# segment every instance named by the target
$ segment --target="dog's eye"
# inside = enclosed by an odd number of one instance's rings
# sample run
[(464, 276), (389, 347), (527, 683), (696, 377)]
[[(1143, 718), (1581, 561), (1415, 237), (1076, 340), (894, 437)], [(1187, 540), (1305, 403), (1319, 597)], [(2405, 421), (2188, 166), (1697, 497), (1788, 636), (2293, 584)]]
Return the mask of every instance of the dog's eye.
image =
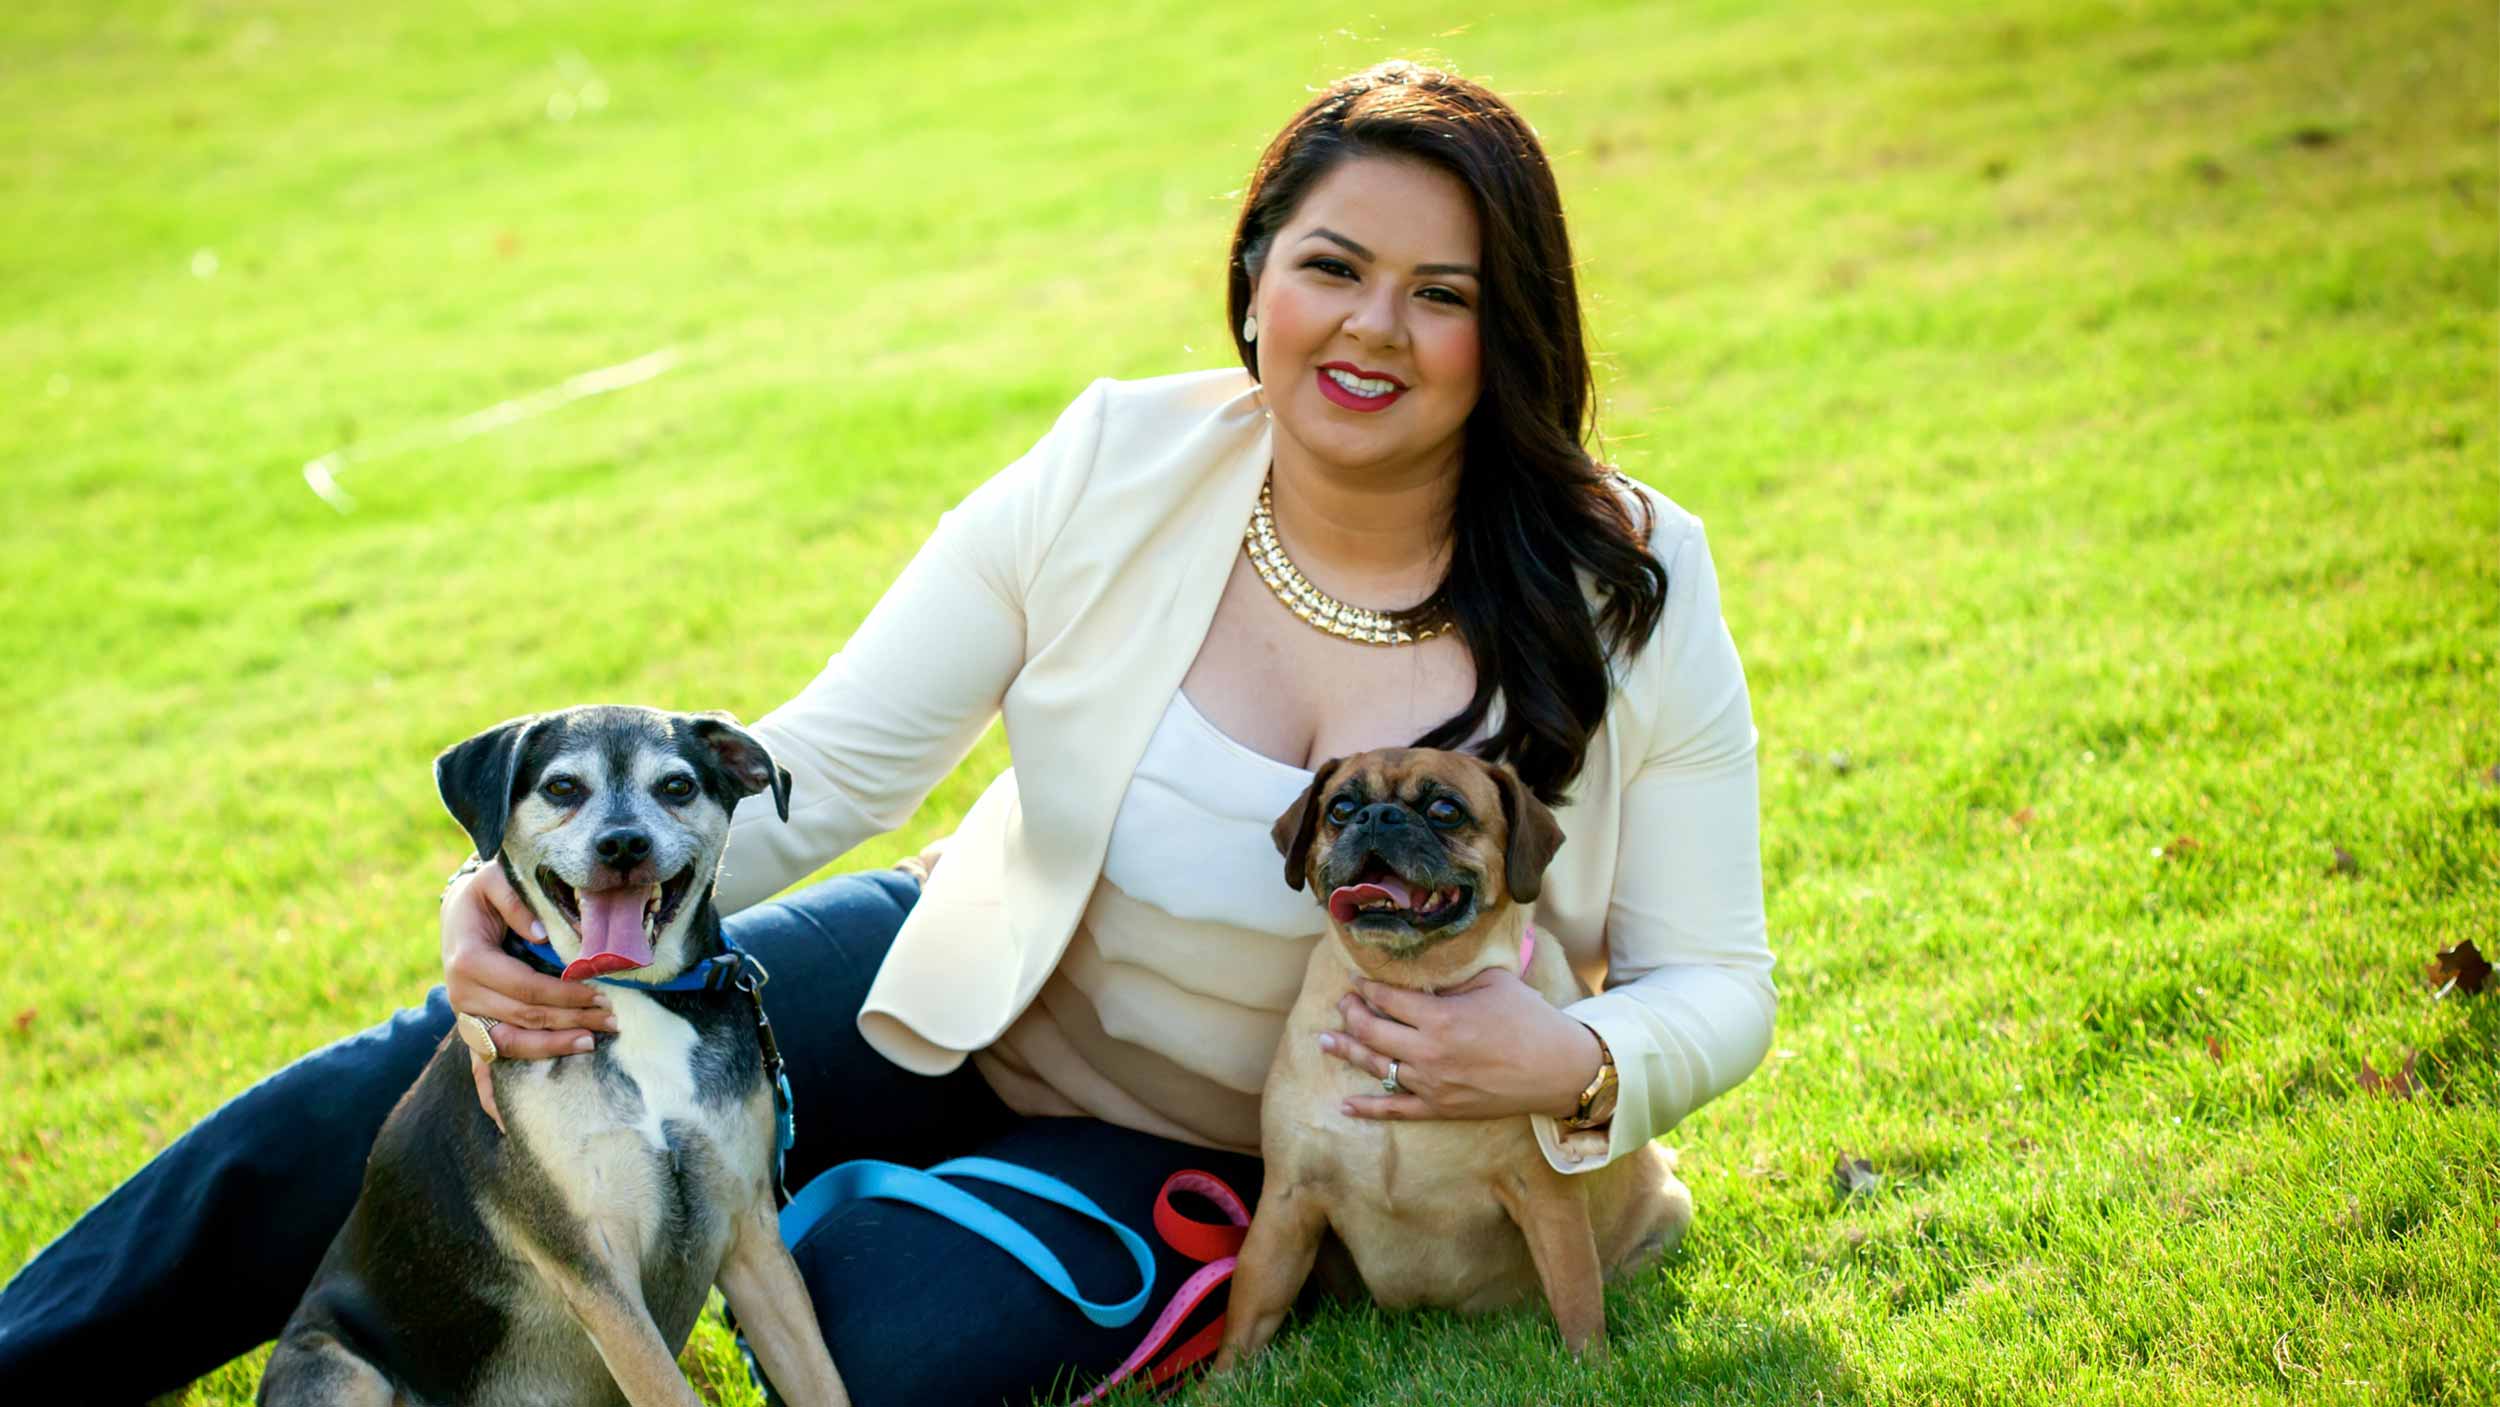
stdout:
[(548, 779), (542, 784), (541, 791), (550, 801), (562, 804), (568, 804), (580, 799), (585, 790), (577, 780), (566, 776), (556, 776)]
[(1454, 826), (1465, 822), (1468, 817), (1464, 808), (1453, 799), (1445, 796), (1436, 798), (1427, 805), (1425, 813), (1428, 820), (1438, 826)]
[(659, 794), (666, 799), (680, 802), (691, 799), (695, 794), (697, 789), (692, 778), (683, 774), (677, 774), (664, 779), (657, 788)]
[(1342, 827), (1352, 820), (1358, 808), (1354, 799), (1347, 795), (1340, 795), (1330, 802), (1326, 814), (1331, 824)]

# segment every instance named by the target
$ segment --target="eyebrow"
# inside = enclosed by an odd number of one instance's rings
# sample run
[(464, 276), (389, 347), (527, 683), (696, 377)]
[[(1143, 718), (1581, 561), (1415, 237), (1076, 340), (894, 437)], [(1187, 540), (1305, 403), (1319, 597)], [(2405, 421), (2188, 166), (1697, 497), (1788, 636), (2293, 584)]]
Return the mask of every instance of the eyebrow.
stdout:
[[(1366, 261), (1377, 262), (1377, 256), (1365, 246), (1339, 233), (1321, 226), (1309, 232), (1304, 238), (1324, 238), (1337, 244)], [(1414, 272), (1424, 274), (1454, 274), (1481, 279), (1478, 266), (1462, 263), (1428, 263), (1415, 266)]]

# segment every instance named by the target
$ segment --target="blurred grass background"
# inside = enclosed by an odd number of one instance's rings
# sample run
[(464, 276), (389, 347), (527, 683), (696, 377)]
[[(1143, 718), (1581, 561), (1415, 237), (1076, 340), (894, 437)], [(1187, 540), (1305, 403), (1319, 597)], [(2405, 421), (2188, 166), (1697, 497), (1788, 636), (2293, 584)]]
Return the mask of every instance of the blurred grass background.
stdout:
[[(418, 997), (436, 976), (432, 899), (461, 844), (429, 785), (434, 751), (505, 715), (589, 699), (763, 712), (811, 676), (950, 502), (1026, 446), (1086, 381), (1225, 364), (1221, 266), (1235, 196), (1257, 151), (1313, 85), (1392, 54), (1442, 59), (1512, 96), (1559, 165), (1600, 351), (1607, 453), (1708, 519), (1762, 734), (1765, 854), (1784, 1005), (1777, 1054), (1748, 1084), (1676, 1131), (1702, 1214), (1672, 1265), (1611, 1297), (1615, 1361), (1573, 1366), (1541, 1318), (1325, 1317), (1210, 1400), (1225, 1402), (2489, 1402), (2500, 1396), (2498, 994), (2434, 998), (2420, 971), (2435, 949), (2500, 930), (2500, 20), (2487, 0), (1470, 5), (364, 5), (20, 0), (0, 14), (0, 770), (13, 895), (0, 921), (0, 1274), (13, 1269), (149, 1155), (257, 1074)], [(674, 370), (489, 434), (440, 443), (457, 418), (667, 348)], [(906, 830), (839, 862), (879, 864), (944, 830), (1004, 757), (994, 737)], [(753, 1402), (715, 1325), (687, 1357), (713, 1401)], [(344, 516), (307, 491), (304, 462), (343, 448)], [(2425, 1094), (2400, 1102), (2358, 1086), (2416, 1052)], [(199, 1384), (191, 1402), (248, 1402), (256, 1357)], [(1829, 1167), (1845, 1151), (1883, 1172), (1879, 1192), (1840, 1197)]]

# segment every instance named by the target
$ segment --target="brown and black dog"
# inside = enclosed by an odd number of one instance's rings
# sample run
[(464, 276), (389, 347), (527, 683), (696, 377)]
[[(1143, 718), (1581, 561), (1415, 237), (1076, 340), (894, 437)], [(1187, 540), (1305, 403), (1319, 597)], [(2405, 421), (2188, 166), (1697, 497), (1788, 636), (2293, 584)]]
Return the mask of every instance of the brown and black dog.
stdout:
[[(1564, 839), (1552, 813), (1507, 770), (1457, 752), (1406, 749), (1374, 751), (1325, 764), (1273, 831), (1291, 885), (1310, 888), (1330, 914), (1268, 1076), (1263, 1103), (1264, 1188), (1234, 1278), (1219, 1371), (1266, 1346), (1301, 1289), (1326, 1236), (1342, 1240), (1367, 1290), (1383, 1307), (1439, 1306), (1472, 1313), (1524, 1302), (1541, 1288), (1566, 1344), (1576, 1351), (1604, 1353), (1603, 1281), (1652, 1262), (1680, 1239), (1692, 1206), (1666, 1152), (1652, 1143), (1588, 1174), (1564, 1175), (1547, 1163), (1526, 1115), (1483, 1121), (1358, 1120), (1340, 1111), (1346, 1097), (1379, 1092), (1374, 1077), (1320, 1051), (1317, 1035), (1342, 1028), (1336, 1005), (1360, 978), (1428, 992), (1459, 986), (1493, 966), (1516, 966), (1544, 869)], [(1522, 979), (1558, 1007), (1587, 995), (1556, 942), (1539, 941)]]
[(775, 1201), (776, 1097), (754, 999), (744, 985), (662, 986), (690, 972), (716, 972), (729, 956), (713, 894), (733, 808), (764, 792), (786, 819), (791, 779), (729, 716), (600, 706), (516, 719), (445, 751), (435, 766), (443, 802), (542, 919), (561, 967), (606, 976), (619, 1027), (584, 1054), (490, 1065), (503, 1129), (491, 1123), (472, 1085), (469, 1048), (448, 1037), (379, 1131), (356, 1203), (270, 1357), (258, 1400), (265, 1407), (539, 1407), (698, 1407), (676, 1360), (716, 1284), (739, 1317), (762, 1365), (787, 1399), (820, 1407), (848, 1403), (801, 1277), (779, 1235)]

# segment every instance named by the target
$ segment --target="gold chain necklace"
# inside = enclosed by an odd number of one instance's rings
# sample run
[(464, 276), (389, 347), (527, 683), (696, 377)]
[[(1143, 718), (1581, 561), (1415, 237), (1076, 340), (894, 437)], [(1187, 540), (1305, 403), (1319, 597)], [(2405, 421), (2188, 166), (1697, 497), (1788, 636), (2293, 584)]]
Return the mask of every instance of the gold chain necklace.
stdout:
[(1278, 601), (1305, 623), (1333, 636), (1362, 643), (1391, 647), (1416, 643), (1453, 632), (1455, 623), (1440, 589), (1414, 607), (1384, 613), (1342, 602), (1314, 586), (1288, 558), (1274, 529), (1271, 479), (1263, 482), (1257, 505), (1244, 536), (1244, 548), (1250, 563)]

